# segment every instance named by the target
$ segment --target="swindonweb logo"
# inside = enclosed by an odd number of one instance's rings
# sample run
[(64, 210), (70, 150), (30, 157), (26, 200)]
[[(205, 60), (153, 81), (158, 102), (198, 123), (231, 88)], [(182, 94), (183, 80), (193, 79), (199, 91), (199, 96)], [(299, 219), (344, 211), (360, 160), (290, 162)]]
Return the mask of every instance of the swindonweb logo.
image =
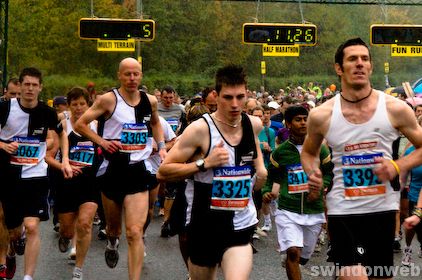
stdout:
[(408, 277), (419, 277), (421, 274), (421, 266), (412, 264), (409, 266), (381, 266), (365, 267), (365, 271), (364, 273), (360, 266), (354, 266), (347, 270), (341, 270), (340, 266), (310, 266), (310, 275), (314, 277), (330, 277), (339, 276), (341, 271), (344, 276), (351, 277), (371, 275), (369, 276), (374, 277), (393, 277), (397, 276)]

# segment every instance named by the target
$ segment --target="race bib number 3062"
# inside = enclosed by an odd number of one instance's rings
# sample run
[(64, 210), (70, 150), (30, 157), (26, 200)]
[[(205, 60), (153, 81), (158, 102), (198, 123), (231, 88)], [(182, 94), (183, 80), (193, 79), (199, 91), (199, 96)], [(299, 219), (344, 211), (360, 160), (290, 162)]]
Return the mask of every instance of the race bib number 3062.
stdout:
[(243, 210), (248, 204), (251, 194), (251, 166), (237, 166), (235, 167), (222, 167), (214, 169), (214, 176), (212, 184), (211, 207), (212, 209), (229, 210)]
[(25, 165), (29, 166), (33, 165), (37, 165), (39, 161), (40, 146), (40, 142), (38, 139), (27, 137), (16, 137), (12, 140), (18, 143), (18, 148), (15, 154), (11, 156), (10, 163), (16, 165)]
[(376, 154), (342, 156), (342, 165), (343, 180), (345, 191), (345, 199), (358, 199), (376, 195), (384, 195), (386, 192), (386, 185), (380, 181), (374, 173), (373, 170), (375, 167), (374, 157), (382, 157), (381, 152)]

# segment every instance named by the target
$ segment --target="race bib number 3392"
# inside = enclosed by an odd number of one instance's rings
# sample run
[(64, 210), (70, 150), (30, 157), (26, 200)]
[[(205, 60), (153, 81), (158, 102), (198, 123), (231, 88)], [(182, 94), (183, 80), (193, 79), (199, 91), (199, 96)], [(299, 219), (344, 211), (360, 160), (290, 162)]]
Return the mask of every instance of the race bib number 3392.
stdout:
[(121, 138), (122, 152), (134, 152), (143, 150), (146, 147), (148, 139), (148, 129), (145, 124), (141, 124), (125, 123), (122, 129)]
[(212, 184), (211, 207), (212, 209), (227, 210), (243, 210), (248, 204), (251, 194), (251, 166), (237, 166), (235, 167), (222, 167), (214, 169), (214, 175)]
[(25, 165), (29, 166), (33, 165), (37, 165), (39, 161), (40, 146), (40, 142), (38, 139), (27, 137), (16, 137), (12, 140), (18, 143), (18, 148), (15, 154), (11, 156), (10, 163), (16, 165)]
[(342, 156), (342, 169), (345, 192), (345, 199), (358, 199), (378, 195), (384, 195), (386, 192), (386, 185), (380, 181), (373, 171), (375, 167), (374, 157), (382, 157), (381, 152), (376, 154)]

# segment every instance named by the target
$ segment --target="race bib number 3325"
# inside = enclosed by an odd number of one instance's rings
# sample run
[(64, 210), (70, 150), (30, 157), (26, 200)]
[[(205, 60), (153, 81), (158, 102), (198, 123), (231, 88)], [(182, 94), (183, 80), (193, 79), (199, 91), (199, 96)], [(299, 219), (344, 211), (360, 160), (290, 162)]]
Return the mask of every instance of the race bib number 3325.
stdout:
[(248, 204), (251, 194), (251, 166), (237, 166), (235, 167), (222, 167), (214, 169), (214, 175), (212, 184), (211, 207), (212, 209), (229, 210), (243, 210)]

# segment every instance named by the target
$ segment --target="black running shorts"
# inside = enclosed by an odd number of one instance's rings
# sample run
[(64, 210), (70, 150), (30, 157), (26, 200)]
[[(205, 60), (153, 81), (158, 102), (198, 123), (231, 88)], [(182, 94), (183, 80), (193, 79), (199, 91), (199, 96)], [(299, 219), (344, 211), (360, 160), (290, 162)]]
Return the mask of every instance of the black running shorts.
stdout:
[(214, 230), (208, 230), (204, 228), (194, 227), (188, 227), (187, 235), (188, 253), (191, 262), (196, 265), (202, 266), (213, 267), (221, 262), (224, 254), (230, 247), (240, 246), (250, 244), (255, 227), (251, 227), (236, 231), (225, 231), (218, 227), (220, 225), (214, 225)]
[(48, 178), (45, 177), (20, 179), (15, 182), (8, 185), (7, 198), (3, 199), (2, 202), (5, 218), (5, 222), (8, 229), (13, 229), (21, 225), (24, 217), (38, 217), (41, 221), (45, 221), (49, 219), (48, 191), (49, 191)]
[(100, 192), (94, 176), (94, 174), (83, 173), (77, 176), (76, 176), (69, 180), (63, 180), (61, 185), (56, 186), (56, 197), (55, 206), (58, 213), (62, 213), (77, 212), (80, 206), (81, 205), (87, 202), (92, 202), (97, 203), (100, 198)]
[(102, 193), (109, 199), (121, 205), (126, 195), (147, 191), (151, 181), (151, 172), (147, 170), (143, 161), (137, 163), (128, 165), (120, 166), (115, 165), (111, 168), (108, 168), (105, 174), (97, 178)]
[[(375, 278), (387, 278), (392, 276), (389, 268), (393, 268), (393, 245), (395, 234), (395, 219), (396, 211), (389, 211), (387, 212), (371, 213), (355, 215), (341, 216), (328, 216), (328, 227), (331, 249), (329, 253), (329, 258), (338, 266), (351, 266), (360, 264), (367, 267), (368, 276)], [(377, 275), (373, 274), (375, 270)]]

